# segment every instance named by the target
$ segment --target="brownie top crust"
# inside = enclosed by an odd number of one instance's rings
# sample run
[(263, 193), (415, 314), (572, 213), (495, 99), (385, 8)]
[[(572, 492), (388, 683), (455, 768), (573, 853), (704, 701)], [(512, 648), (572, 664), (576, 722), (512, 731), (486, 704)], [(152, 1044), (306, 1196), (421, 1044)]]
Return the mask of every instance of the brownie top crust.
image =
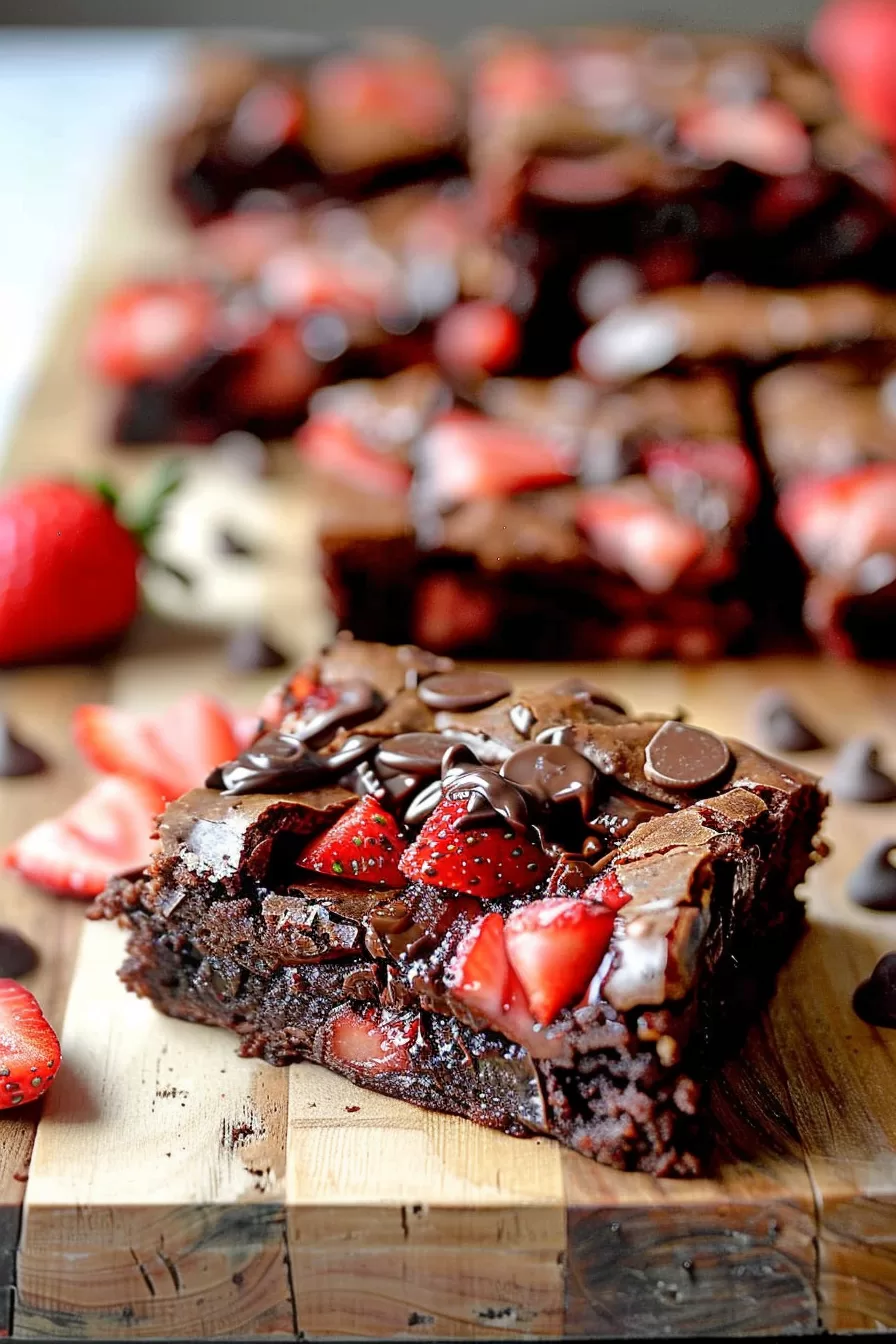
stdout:
[[(160, 824), (160, 845), (141, 898), (148, 909), (168, 918), (187, 895), (200, 890), (206, 899), (262, 898), (269, 923), (286, 900), (294, 930), (297, 901), (326, 911), (302, 924), (307, 942), (287, 955), (311, 961), (372, 940), (402, 964), (402, 974), (442, 1011), (456, 1011), (450, 961), (466, 931), (492, 909), (507, 917), (522, 903), (597, 901), (614, 926), (588, 994), (618, 1012), (684, 999), (699, 979), (700, 953), (713, 920), (713, 892), (731, 889), (732, 874), (754, 868), (756, 853), (786, 852), (783, 822), (818, 804), (813, 776), (678, 718), (633, 714), (598, 686), (570, 677), (551, 689), (518, 693), (502, 673), (460, 667), (415, 647), (367, 644), (342, 636), (267, 700), (256, 739), (237, 759), (219, 766), (206, 783), (170, 805)], [(357, 857), (322, 865), (307, 856), (309, 842), (367, 806), (407, 844), (397, 867), (377, 868), (357, 839)], [(493, 871), (440, 866), (447, 856), (493, 842), (510, 848)], [(571, 1048), (566, 1025), (521, 1041), (536, 1057), (563, 1059)], [(424, 844), (427, 857), (407, 861)]]

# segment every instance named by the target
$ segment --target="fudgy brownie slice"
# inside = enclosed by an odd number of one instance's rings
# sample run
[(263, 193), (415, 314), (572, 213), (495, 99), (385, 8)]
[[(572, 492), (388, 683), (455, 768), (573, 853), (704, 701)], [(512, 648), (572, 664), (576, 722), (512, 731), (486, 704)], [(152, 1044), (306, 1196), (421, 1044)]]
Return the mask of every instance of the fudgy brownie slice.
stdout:
[(794, 893), (812, 860), (824, 799), (812, 777), (685, 722), (632, 714), (589, 683), (570, 678), (549, 691), (518, 692), (499, 674), (464, 670), (411, 646), (366, 645), (342, 638), (268, 701), (255, 744), (168, 808), (160, 824), (160, 846), (146, 874), (112, 882), (93, 914), (123, 918), (131, 931), (123, 981), (172, 1015), (229, 1027), (241, 1036), (241, 1052), (279, 1063), (312, 1058), (367, 1087), (519, 1135), (542, 1132), (612, 1166), (678, 1176), (697, 1173), (708, 1143), (699, 1092), (708, 1072), (755, 1016), (804, 923), (803, 905)]
[(766, 457), (779, 486), (778, 519), (807, 573), (802, 615), (807, 628), (826, 649), (843, 657), (896, 658), (896, 347), (883, 343), (821, 360), (804, 360), (785, 365), (759, 380), (754, 390), (756, 417)]
[(324, 478), (319, 536), (337, 622), (363, 636), (411, 639), (449, 653), (518, 657), (676, 656), (699, 659), (736, 647), (751, 625), (742, 562), (744, 542), (760, 494), (757, 472), (744, 440), (729, 381), (714, 372), (647, 379), (623, 392), (597, 389), (581, 378), (487, 380), (463, 399), (453, 395), (432, 370), (417, 369), (380, 382), (361, 381), (324, 389), (313, 397), (309, 421), (299, 433), (299, 452)]

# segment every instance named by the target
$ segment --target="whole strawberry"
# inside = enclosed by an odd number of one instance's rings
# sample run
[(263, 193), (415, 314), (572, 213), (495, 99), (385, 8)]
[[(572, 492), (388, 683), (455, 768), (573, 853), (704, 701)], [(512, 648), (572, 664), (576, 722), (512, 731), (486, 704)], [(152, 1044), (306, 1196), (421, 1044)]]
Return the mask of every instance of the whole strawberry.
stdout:
[(0, 664), (42, 661), (97, 646), (124, 632), (133, 619), (139, 604), (138, 568), (143, 546), (159, 520), (161, 502), (174, 488), (175, 476), (167, 466), (164, 478), (129, 527), (116, 515), (113, 496), (105, 485), (95, 489), (72, 482), (32, 479), (0, 490)]
[(31, 993), (16, 981), (9, 979), (0, 979), (0, 1110), (15, 1107), (39, 1097), (52, 1083), (60, 1065), (60, 1046), (55, 1033), (45, 1018), (37, 1001)]

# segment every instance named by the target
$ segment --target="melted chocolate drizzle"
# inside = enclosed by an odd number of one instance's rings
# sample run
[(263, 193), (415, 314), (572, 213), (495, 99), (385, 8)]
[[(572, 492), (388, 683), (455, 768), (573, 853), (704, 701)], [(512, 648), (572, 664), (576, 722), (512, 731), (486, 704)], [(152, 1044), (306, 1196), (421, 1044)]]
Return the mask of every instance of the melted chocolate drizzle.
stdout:
[(206, 787), (221, 789), (228, 796), (262, 793), (296, 792), (316, 786), (332, 775), (332, 766), (295, 736), (276, 731), (265, 734), (233, 761), (224, 764), (213, 771), (206, 781)]

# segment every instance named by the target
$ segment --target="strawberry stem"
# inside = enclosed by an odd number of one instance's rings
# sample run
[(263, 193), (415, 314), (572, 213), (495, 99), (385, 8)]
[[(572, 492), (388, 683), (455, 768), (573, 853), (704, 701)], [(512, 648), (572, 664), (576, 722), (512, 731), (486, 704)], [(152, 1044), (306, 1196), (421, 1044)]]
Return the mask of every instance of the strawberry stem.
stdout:
[(185, 474), (185, 463), (183, 458), (172, 456), (163, 460), (149, 478), (148, 486), (132, 501), (123, 501), (120, 511), (121, 520), (137, 541), (144, 552), (148, 552), (152, 541), (162, 522), (167, 504), (182, 484)]

